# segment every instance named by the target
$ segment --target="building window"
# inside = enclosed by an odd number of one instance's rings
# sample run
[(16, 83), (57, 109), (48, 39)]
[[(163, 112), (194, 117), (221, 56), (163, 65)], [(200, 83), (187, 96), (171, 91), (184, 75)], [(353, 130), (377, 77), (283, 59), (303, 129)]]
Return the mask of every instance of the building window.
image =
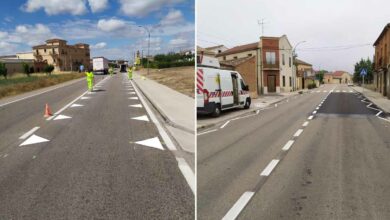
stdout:
[(234, 56), (234, 59), (238, 59), (238, 57), (236, 56)]
[(293, 78), (289, 77), (289, 85), (291, 88), (292, 84), (292, 79)]
[(223, 56), (223, 60), (226, 61), (226, 56)]
[(282, 81), (283, 87), (285, 87), (285, 76), (283, 76)]
[(246, 55), (249, 57), (250, 57), (253, 55), (251, 54)]
[(282, 65), (285, 65), (285, 54), (282, 54)]
[(218, 49), (218, 53), (221, 53), (223, 51), (219, 50)]
[(46, 49), (44, 49), (44, 53), (46, 53)]
[(276, 53), (274, 52), (266, 52), (266, 63), (269, 64), (276, 64)]
[(292, 61), (291, 57), (289, 57), (289, 67), (291, 67)]

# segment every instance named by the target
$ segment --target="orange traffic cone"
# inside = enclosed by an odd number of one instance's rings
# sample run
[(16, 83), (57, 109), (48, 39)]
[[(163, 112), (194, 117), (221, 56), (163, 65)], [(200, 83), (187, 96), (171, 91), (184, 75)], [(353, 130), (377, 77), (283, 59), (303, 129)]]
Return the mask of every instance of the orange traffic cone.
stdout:
[(52, 116), (51, 110), (50, 109), (47, 103), (45, 107), (45, 112), (44, 117), (47, 117)]

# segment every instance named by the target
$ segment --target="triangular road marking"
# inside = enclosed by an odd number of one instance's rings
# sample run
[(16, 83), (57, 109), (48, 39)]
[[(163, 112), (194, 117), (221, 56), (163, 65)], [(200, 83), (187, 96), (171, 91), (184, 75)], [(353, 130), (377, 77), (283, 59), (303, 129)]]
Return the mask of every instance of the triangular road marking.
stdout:
[(138, 100), (138, 97), (131, 97), (128, 99), (137, 100)]
[(137, 94), (134, 92), (130, 92), (127, 94)]
[(84, 105), (79, 104), (74, 104), (69, 107), (80, 107)]
[(148, 117), (145, 115), (137, 117), (132, 118), (132, 119), (145, 121), (149, 121)]
[(52, 120), (55, 120), (68, 119), (72, 117), (64, 115), (63, 115), (59, 115)]
[(46, 139), (38, 136), (37, 135), (33, 135), (31, 136), (25, 141), (21, 144), (18, 146), (21, 146), (33, 144), (44, 142), (47, 142), (50, 141)]
[(89, 99), (91, 98), (89, 97), (81, 97), (82, 100)]
[(129, 107), (133, 107), (142, 108), (142, 105), (140, 104), (136, 104), (134, 105), (129, 105)]
[(161, 143), (158, 138), (159, 137), (156, 137), (148, 139), (142, 141), (134, 142), (137, 144), (146, 146), (162, 150), (164, 150), (164, 149)]

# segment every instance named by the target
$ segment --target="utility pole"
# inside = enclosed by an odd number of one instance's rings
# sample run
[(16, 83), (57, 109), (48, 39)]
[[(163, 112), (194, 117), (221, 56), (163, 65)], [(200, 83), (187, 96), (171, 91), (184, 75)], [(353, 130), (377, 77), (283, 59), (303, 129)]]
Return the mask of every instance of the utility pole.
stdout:
[(148, 33), (148, 45), (147, 60), (147, 73), (149, 76), (149, 59), (150, 43), (150, 32), (148, 28), (144, 26), (140, 26), (138, 27), (143, 27)]

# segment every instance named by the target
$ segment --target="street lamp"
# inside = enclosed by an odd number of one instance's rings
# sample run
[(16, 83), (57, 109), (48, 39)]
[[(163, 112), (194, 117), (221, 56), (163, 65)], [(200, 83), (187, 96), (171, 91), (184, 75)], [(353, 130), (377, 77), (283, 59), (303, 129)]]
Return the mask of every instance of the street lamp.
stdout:
[[(296, 53), (295, 51), (298, 45), (307, 42), (305, 41), (301, 41), (297, 43), (294, 47), (292, 51), (292, 54), (293, 58), (292, 56), (293, 61), (292, 59), (293, 65), (292, 63), (293, 67), (292, 69), (293, 73), (294, 73), (294, 57)], [(296, 74), (294, 78), (294, 74), (293, 75), (294, 81), (293, 79), (294, 85), (294, 89), (298, 89), (296, 87)]]
[(144, 26), (139, 25), (138, 27), (144, 28), (148, 33), (148, 46), (147, 61), (147, 74), (149, 74), (149, 58), (150, 42), (150, 32), (148, 28)]

